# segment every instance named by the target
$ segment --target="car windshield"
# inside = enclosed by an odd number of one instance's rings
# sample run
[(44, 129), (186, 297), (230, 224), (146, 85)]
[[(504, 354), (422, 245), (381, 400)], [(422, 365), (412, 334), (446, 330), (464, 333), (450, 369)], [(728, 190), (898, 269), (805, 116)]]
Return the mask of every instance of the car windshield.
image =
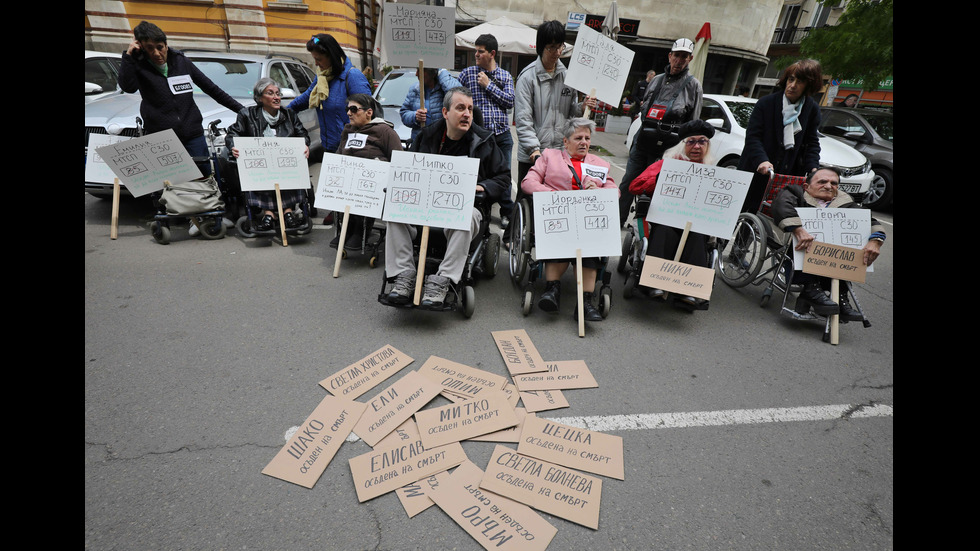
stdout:
[(883, 114), (879, 115), (863, 113), (864, 117), (881, 137), (890, 141), (893, 141), (893, 116)]
[(747, 128), (748, 122), (756, 103), (733, 101), (727, 101), (726, 104), (731, 111), (738, 125), (743, 128)]
[(395, 106), (400, 107), (404, 101), (412, 84), (419, 82), (414, 73), (395, 73), (389, 75), (384, 81), (377, 93), (376, 97), (383, 106)]
[[(253, 87), (261, 77), (262, 64), (258, 62), (222, 59), (193, 58), (194, 65), (199, 69), (220, 88), (231, 96), (236, 97), (252, 97)], [(203, 93), (196, 85), (193, 90), (198, 93)]]

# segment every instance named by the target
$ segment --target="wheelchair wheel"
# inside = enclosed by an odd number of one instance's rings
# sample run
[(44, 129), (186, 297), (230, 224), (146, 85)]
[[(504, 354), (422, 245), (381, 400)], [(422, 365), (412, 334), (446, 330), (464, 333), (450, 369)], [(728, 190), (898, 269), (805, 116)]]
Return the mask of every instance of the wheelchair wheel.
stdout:
[(204, 218), (199, 223), (200, 235), (206, 239), (211, 240), (222, 239), (226, 234), (226, 229), (221, 219), (222, 218)]
[(483, 258), (483, 264), (484, 272), (488, 278), (492, 278), (496, 275), (500, 252), (501, 242), (500, 235), (492, 233), (488, 239), (487, 246)]
[(254, 238), (257, 234), (252, 231), (252, 225), (247, 215), (243, 215), (237, 219), (235, 226), (237, 231), (242, 237), (249, 238)]
[(510, 274), (515, 284), (520, 284), (526, 275), (530, 256), (530, 238), (532, 227), (529, 215), (530, 211), (525, 198), (515, 205), (511, 220), (511, 229), (509, 255), (509, 264)]
[(533, 290), (528, 289), (523, 293), (522, 304), (522, 314), (525, 316), (529, 315), (532, 307), (533, 297)]
[(635, 289), (638, 283), (639, 276), (636, 272), (628, 274), (624, 284), (623, 292), (623, 296), (626, 300), (632, 298)]
[(732, 238), (726, 242), (719, 242), (719, 247), (723, 247), (720, 253), (716, 271), (726, 284), (734, 288), (744, 287), (753, 281), (759, 273), (765, 261), (767, 249), (766, 243), (767, 233), (764, 224), (756, 215), (748, 213), (741, 213), (738, 218)]
[(465, 286), (463, 292), (462, 303), (464, 316), (467, 318), (471, 318), (475, 310), (475, 292), (472, 286)]
[(617, 272), (622, 274), (626, 272), (629, 259), (632, 253), (633, 247), (633, 232), (631, 228), (626, 234), (623, 241), (622, 250), (617, 266)]
[(598, 308), (603, 320), (607, 317), (611, 307), (611, 288), (605, 284), (600, 290)]
[(160, 244), (169, 244), (170, 240), (170, 229), (158, 221), (152, 222), (150, 227), (153, 238)]

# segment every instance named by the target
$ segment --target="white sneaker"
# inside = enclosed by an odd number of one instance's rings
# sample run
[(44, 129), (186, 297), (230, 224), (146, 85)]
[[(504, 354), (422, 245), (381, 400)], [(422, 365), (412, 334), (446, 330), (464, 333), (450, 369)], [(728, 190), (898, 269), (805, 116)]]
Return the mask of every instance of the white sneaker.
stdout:
[(199, 229), (193, 222), (189, 222), (189, 235), (192, 236), (196, 236), (200, 234), (200, 230)]

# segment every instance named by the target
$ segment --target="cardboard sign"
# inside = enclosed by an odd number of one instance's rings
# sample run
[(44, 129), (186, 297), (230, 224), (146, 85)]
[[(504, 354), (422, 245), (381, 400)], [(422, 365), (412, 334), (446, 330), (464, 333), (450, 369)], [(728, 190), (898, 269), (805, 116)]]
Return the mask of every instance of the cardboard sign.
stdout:
[(709, 300), (713, 288), (714, 272), (713, 268), (707, 268), (679, 262), (675, 262), (658, 257), (647, 255), (637, 284), (702, 299)]
[(522, 402), (529, 413), (558, 409), (569, 407), (569, 403), (560, 390), (543, 390), (539, 391), (520, 392), (519, 394)]
[(536, 257), (542, 259), (575, 258), (577, 250), (581, 250), (582, 258), (620, 255), (621, 251), (621, 238), (618, 224), (619, 208), (618, 189), (601, 189), (540, 192), (533, 193), (533, 215)]
[(525, 329), (517, 330), (493, 331), (492, 336), (511, 376), (520, 374), (547, 371), (547, 365), (531, 341)]
[(753, 173), (675, 159), (664, 159), (655, 190), (652, 195), (647, 219), (656, 223), (683, 229), (688, 221), (692, 223), (691, 231), (730, 240), (752, 178)]
[(634, 52), (608, 37), (586, 26), (580, 26), (578, 32), (573, 52), (568, 62), (568, 69), (565, 79), (565, 84), (587, 94), (594, 88), (597, 99), (615, 106), (619, 106), (634, 57)]
[(534, 508), (596, 530), (598, 526), (602, 484), (601, 479), (552, 463), (520, 454), (505, 446), (496, 445), (479, 487), (515, 500)]
[(92, 133), (89, 136), (85, 167), (85, 182), (113, 184), (116, 176), (107, 164), (105, 160), (99, 155), (97, 149), (100, 147), (125, 141), (131, 138), (119, 135), (100, 134)]
[(415, 414), (415, 418), (423, 444), (428, 449), (515, 426), (519, 420), (503, 391), (491, 391), (472, 399), (435, 408), (420, 411)]
[(394, 430), (379, 441), (373, 448), (380, 449), (384, 447), (388, 447), (404, 443), (404, 442), (418, 440), (420, 435), (416, 424), (414, 418), (409, 418)]
[(478, 178), (479, 159), (402, 151), (393, 151), (389, 169), (382, 220), (386, 221), (442, 228), (469, 230)]
[(343, 213), (345, 207), (349, 206), (351, 214), (366, 216), (377, 219), (382, 216), (385, 195), (384, 188), (388, 179), (389, 163), (380, 160), (360, 158), (329, 153), (324, 153), (321, 165), (314, 203), (314, 207)]
[(349, 463), (359, 503), (363, 502), (430, 476), (458, 465), (467, 459), (461, 445), (456, 442), (428, 450), (423, 447), (421, 440), (415, 440), (390, 447), (380, 448), (350, 459)]
[(320, 381), (319, 385), (335, 396), (341, 396), (353, 400), (387, 379), (414, 361), (411, 357), (390, 345), (386, 345), (376, 351), (352, 364)]
[(382, 13), (383, 45), (388, 62), (392, 66), (417, 66), (420, 59), (424, 60), (425, 67), (453, 68), (454, 64), (455, 42), (455, 7), (442, 7), (414, 4), (392, 3), (385, 2)]
[(480, 489), (479, 484), (484, 475), (483, 471), (470, 461), (464, 461), (447, 480), (431, 490), (428, 494), (445, 513), (487, 550), (495, 549), (529, 551), (545, 551), (558, 530), (529, 507), (506, 497)]
[(513, 379), (515, 384), (520, 391), (590, 388), (598, 387), (598, 383), (592, 375), (584, 361), (580, 360), (545, 362), (548, 368), (546, 372), (514, 376)]
[(112, 172), (135, 198), (163, 189), (165, 181), (176, 184), (202, 178), (201, 171), (171, 128), (163, 131), (124, 141), (113, 143), (96, 148), (97, 152)]
[(843, 280), (858, 282), (862, 283), (866, 281), (867, 267), (863, 262), (864, 250), (833, 245), (814, 241), (809, 250), (805, 253), (802, 268), (802, 272)]
[(441, 390), (440, 385), (412, 371), (384, 390), (370, 399), (365, 412), (353, 430), (360, 438), (373, 447), (384, 437), (432, 400)]
[(410, 519), (415, 516), (434, 504), (434, 503), (428, 496), (428, 492), (439, 487), (447, 481), (450, 475), (447, 469), (446, 470), (415, 482), (395, 490), (395, 493)]
[(525, 420), (524, 427), (518, 447), (518, 453), (566, 466), (622, 480), (624, 479), (624, 454), (623, 441), (621, 437), (562, 424), (542, 418), (533, 417)]
[(347, 400), (328, 395), (323, 400), (267, 466), (263, 469), (262, 473), (308, 488), (312, 488), (349, 434), (367, 406), (361, 403)]
[[(871, 211), (867, 209), (851, 208), (807, 208), (796, 208), (805, 230), (813, 236), (815, 241), (830, 245), (860, 249), (866, 244), (871, 232)], [(805, 265), (804, 258), (804, 252), (795, 250), (795, 246), (799, 242), (794, 238), (794, 266), (802, 267)], [(873, 265), (865, 267), (867, 272), (873, 272)], [(859, 257), (858, 262), (863, 264), (863, 258)]]
[(507, 385), (507, 381), (504, 377), (482, 370), (474, 368), (436, 356), (430, 356), (426, 361), (417, 371), (421, 375), (439, 383), (443, 388), (444, 393), (456, 395), (465, 399), (472, 398), (488, 391), (501, 390)]
[(310, 185), (310, 176), (308, 162), (304, 154), (307, 145), (302, 137), (247, 137), (235, 136), (234, 145), (239, 151), (237, 162), (239, 176), (242, 191), (265, 191), (274, 190), (277, 183), (282, 190), (308, 189)]
[(529, 416), (534, 416), (534, 413), (528, 413), (525, 407), (517, 407), (513, 409), (518, 419), (518, 424), (513, 427), (507, 428), (494, 432), (469, 438), (472, 441), (495, 442), (504, 442), (515, 443), (519, 442), (521, 433), (525, 419)]

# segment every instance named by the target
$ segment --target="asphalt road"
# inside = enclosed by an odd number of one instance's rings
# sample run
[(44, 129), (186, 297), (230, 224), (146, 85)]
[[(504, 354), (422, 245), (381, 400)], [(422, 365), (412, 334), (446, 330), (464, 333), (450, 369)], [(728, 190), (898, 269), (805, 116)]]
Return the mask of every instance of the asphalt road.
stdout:
[[(613, 305), (607, 320), (588, 325), (585, 338), (578, 337), (572, 300), (564, 300), (560, 315), (520, 314), (520, 295), (509, 279), (503, 257), (497, 277), (477, 282), (475, 316), (394, 309), (378, 304), (383, 267), (371, 269), (359, 255), (343, 261), (339, 278), (332, 277), (335, 251), (326, 246), (334, 231), (321, 227), (283, 247), (278, 240), (241, 238), (232, 230), (223, 240), (205, 241), (176, 228), (171, 245), (157, 245), (147, 229), (153, 213), (143, 200), (122, 201), (118, 240), (109, 240), (110, 202), (85, 195), (85, 549), (326, 549), (335, 550), (480, 549), (477, 543), (435, 506), (410, 519), (392, 493), (359, 504), (347, 462), (371, 448), (357, 438), (345, 443), (311, 490), (260, 473), (285, 443), (286, 434), (303, 422), (326, 394), (317, 382), (388, 343), (414, 358), (413, 370), (433, 355), (508, 376), (490, 331), (523, 328), (546, 360), (585, 360), (600, 387), (565, 391), (569, 408), (537, 413), (539, 417), (570, 420), (583, 417), (625, 440), (625, 481), (604, 478), (598, 531), (543, 513), (558, 532), (548, 549), (891, 549), (893, 545), (893, 223), (885, 216), (890, 237), (868, 282), (858, 285), (858, 295), (873, 325), (843, 324), (838, 346), (822, 342), (822, 323), (792, 320), (778, 313), (778, 293), (769, 308), (759, 308), (760, 286), (733, 290), (717, 280), (709, 311), (689, 313), (640, 298), (622, 299), (622, 276), (613, 276)], [(485, 469), (494, 443), (463, 442), (468, 459)], [(574, 288), (574, 278), (566, 273), (566, 288)], [(429, 407), (449, 403), (440, 396)]]

